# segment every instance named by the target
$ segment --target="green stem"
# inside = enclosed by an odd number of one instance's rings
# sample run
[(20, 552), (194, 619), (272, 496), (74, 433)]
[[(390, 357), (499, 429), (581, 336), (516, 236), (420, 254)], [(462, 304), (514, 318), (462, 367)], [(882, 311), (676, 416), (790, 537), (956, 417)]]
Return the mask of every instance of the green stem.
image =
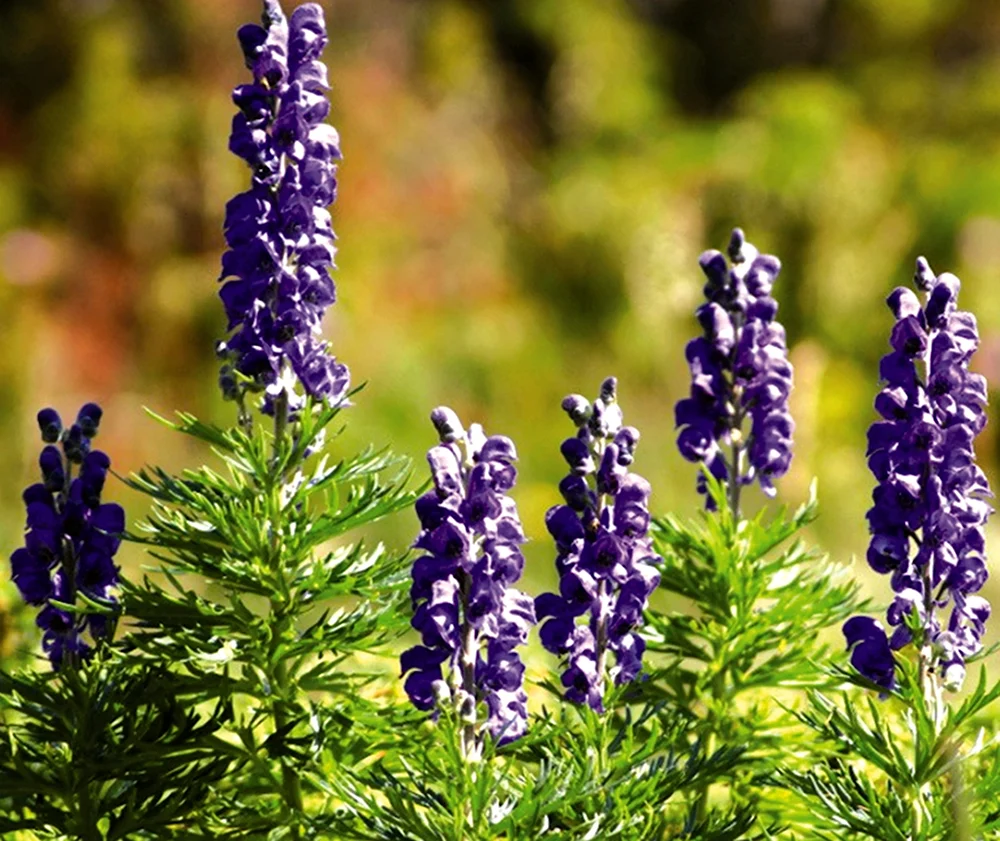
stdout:
[[(285, 697), (290, 688), (287, 673), (287, 669), (284, 660), (279, 660), (275, 665), (273, 676), (275, 685), (278, 691), (278, 698), (272, 708), (276, 731), (282, 731), (288, 724), (288, 703)], [(292, 766), (282, 759), (282, 796), (288, 808), (294, 813), (302, 814), (303, 810), (303, 802), (299, 777)], [(292, 837), (298, 837), (298, 828), (297, 823), (292, 825)]]
[[(731, 433), (731, 462), (729, 466), (729, 482), (727, 492), (729, 506), (732, 518), (733, 537), (741, 519), (740, 507), (741, 487), (740, 479), (744, 452), (744, 444), (742, 433), (744, 414), (739, 408), (740, 400), (740, 388), (735, 388), (733, 396), (733, 403), (736, 407), (735, 420)], [(719, 664), (710, 684), (710, 705), (706, 719), (707, 731), (704, 747), (707, 756), (714, 751), (718, 735), (716, 709), (728, 699), (727, 667), (718, 647), (714, 653), (713, 661)], [(711, 786), (707, 783), (700, 784), (696, 799), (695, 812), (698, 819), (703, 820), (707, 813)]]
[(925, 825), (930, 819), (924, 799), (931, 796), (930, 788), (928, 784), (913, 786), (911, 802), (913, 824), (912, 824), (910, 836), (911, 841), (919, 841), (925, 837), (924, 829)]
[(972, 841), (973, 835), (970, 814), (969, 794), (966, 788), (963, 775), (964, 763), (958, 760), (959, 749), (955, 742), (949, 742), (947, 752), (951, 760), (949, 773), (950, 787), (949, 805), (953, 822), (953, 841)]
[(88, 781), (77, 777), (73, 799), (76, 806), (76, 815), (78, 823), (77, 829), (81, 841), (101, 841), (102, 835), (97, 826), (97, 818), (94, 814), (93, 802), (91, 796)]
[(729, 502), (735, 526), (740, 521), (740, 501), (741, 489), (740, 476), (742, 465), (742, 459), (743, 449), (738, 439), (739, 429), (733, 431), (732, 452), (732, 467), (729, 484)]
[[(270, 603), (270, 623), (272, 632), (269, 660), (268, 677), (272, 684), (274, 699), (271, 709), (276, 732), (281, 732), (288, 726), (291, 712), (289, 701), (295, 690), (289, 678), (286, 662), (278, 650), (287, 633), (291, 630), (291, 618), (288, 613), (288, 604), (285, 598), (279, 599), (272, 596)], [(281, 486), (284, 480), (283, 473), (276, 476), (272, 491), (272, 532), (273, 548), (272, 557), (273, 571), (278, 579), (283, 597), (287, 588), (282, 546), (282, 531), (279, 527), (281, 512)], [(303, 801), (299, 776), (293, 765), (282, 757), (282, 797), (293, 818), (290, 828), (292, 838), (300, 837), (298, 819), (303, 813)], [(288, 396), (283, 393), (275, 399), (273, 459), (276, 467), (288, 426)]]
[[(727, 691), (725, 669), (720, 667), (711, 680), (711, 704), (706, 721), (708, 725), (704, 750), (706, 756), (711, 756), (715, 748), (717, 737), (717, 729), (715, 721), (715, 710), (727, 695)], [(710, 790), (709, 782), (704, 782), (699, 787), (696, 800), (695, 813), (699, 821), (705, 818), (707, 814)]]

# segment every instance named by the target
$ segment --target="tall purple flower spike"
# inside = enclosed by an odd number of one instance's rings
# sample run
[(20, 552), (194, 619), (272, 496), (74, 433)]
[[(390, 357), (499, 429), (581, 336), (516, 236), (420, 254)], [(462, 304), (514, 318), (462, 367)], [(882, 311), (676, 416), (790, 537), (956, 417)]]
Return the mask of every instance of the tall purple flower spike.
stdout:
[(512, 586), (520, 577), (525, 563), (519, 547), (525, 539), (514, 501), (507, 494), (516, 482), (514, 442), (503, 436), (486, 437), (480, 424), (472, 424), (467, 432), (452, 409), (440, 406), (430, 414), (441, 441), (427, 453), (435, 487), (415, 503), (422, 529), (414, 546), (425, 553), (413, 563), (411, 597), (415, 612), (411, 625), (421, 634), (422, 644), (409, 649), (400, 657), (406, 692), (417, 708), (429, 711), (445, 703), (452, 704), (466, 725), (462, 743), (468, 757), (478, 756), (477, 706), (484, 701), (487, 709), (486, 730), (502, 744), (524, 735), (527, 722), (527, 696), (522, 687), (524, 667), (516, 649), (526, 642), (529, 629), (535, 622), (533, 599)]
[[(592, 404), (584, 397), (576, 394), (566, 397), (561, 405), (577, 428), (577, 435), (564, 441), (560, 449), (571, 470), (559, 485), (566, 504), (549, 509), (545, 522), (557, 545), (556, 567), (560, 577), (559, 592), (540, 595), (534, 605), (540, 621), (544, 619), (540, 634), (544, 648), (567, 659), (562, 679), (568, 699), (602, 712), (607, 674), (619, 685), (635, 680), (640, 674), (645, 643), (638, 633), (649, 598), (661, 579), (653, 564), (661, 562), (648, 539), (650, 486), (645, 479), (629, 471), (640, 435), (636, 429), (624, 425), (616, 394), (617, 380), (611, 376), (602, 383), (600, 395)], [(614, 653), (617, 665), (609, 669), (607, 660)]]
[[(974, 315), (956, 309), (960, 283), (952, 273), (935, 276), (925, 258), (916, 260), (915, 286), (926, 295), (923, 306), (914, 291), (898, 287), (887, 300), (896, 320), (891, 336), (891, 351), (881, 360), (880, 375), (884, 385), (874, 402), (881, 419), (872, 424), (868, 434), (868, 464), (878, 483), (867, 515), (871, 536), (867, 559), (874, 571), (888, 575), (896, 596), (887, 613), (891, 636), (880, 623), (867, 617), (854, 617), (843, 626), (854, 667), (862, 674), (888, 691), (896, 685), (891, 652), (913, 643), (918, 647), (922, 671), (940, 677), (946, 687), (957, 689), (964, 681), (966, 660), (978, 652), (991, 606), (978, 594), (987, 579), (984, 525), (993, 508), (985, 500), (992, 495), (984, 472), (976, 465), (973, 441), (986, 423), (987, 384), (983, 376), (969, 372), (969, 362), (980, 341)], [(921, 629), (916, 640), (910, 626), (915, 625)]]
[(111, 461), (105, 453), (91, 449), (91, 439), (96, 436), (103, 411), (94, 403), (83, 405), (74, 424), (65, 430), (57, 412), (49, 407), (40, 411), (37, 418), (45, 446), (39, 458), (42, 482), (28, 487), (22, 495), (27, 509), (25, 544), (11, 555), (12, 579), (26, 603), (42, 607), (36, 622), (43, 631), (43, 648), (54, 668), (85, 658), (93, 650), (86, 637), (96, 642), (110, 636), (113, 628), (106, 613), (68, 612), (52, 602), (75, 604), (79, 593), (113, 611), (117, 603), (113, 592), (118, 582), (118, 568), (113, 561), (125, 524), (124, 510), (116, 504), (102, 504), (100, 498)]
[(224, 304), (231, 336), (217, 346), (224, 363), (219, 378), (225, 397), (242, 401), (246, 391), (264, 392), (262, 411), (271, 414), (279, 397), (294, 415), (304, 402), (303, 394), (334, 404), (343, 404), (349, 384), (349, 370), (328, 354), (329, 344), (320, 338), (322, 317), (337, 296), (330, 272), (334, 267), (335, 239), (328, 207), (336, 198), (336, 162), (341, 156), (337, 131), (324, 122), (329, 112), (327, 68), (319, 59), (327, 41), (322, 7), (314, 3), (302, 4), (287, 21), (277, 0), (264, 0), (263, 26), (245, 24), (237, 34), (254, 81), (236, 87), (232, 97), (239, 110), (232, 122), (229, 149), (249, 164), (252, 174), (250, 190), (233, 198), (226, 206), (225, 235), (228, 248), (222, 259), (220, 296)]
[[(766, 495), (775, 496), (773, 481), (787, 473), (791, 462), (794, 424), (787, 405), (792, 386), (792, 367), (788, 360), (784, 328), (776, 319), (778, 304), (770, 294), (781, 267), (777, 257), (757, 253), (739, 228), (733, 230), (728, 249), (731, 266), (720, 252), (712, 250), (702, 253), (699, 263), (707, 279), (704, 291), (707, 301), (696, 312), (705, 334), (689, 342), (685, 351), (692, 375), (691, 396), (678, 402), (675, 411), (679, 451), (689, 461), (703, 463), (710, 474), (727, 484), (732, 507), (738, 510), (739, 488), (756, 480)], [(703, 474), (698, 479), (699, 492), (707, 490)]]

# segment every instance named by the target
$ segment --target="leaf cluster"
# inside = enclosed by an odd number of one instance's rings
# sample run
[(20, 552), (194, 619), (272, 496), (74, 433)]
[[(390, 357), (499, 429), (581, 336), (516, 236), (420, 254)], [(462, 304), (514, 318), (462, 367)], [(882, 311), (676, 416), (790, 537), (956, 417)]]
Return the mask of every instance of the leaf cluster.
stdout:
[(985, 731), (976, 718), (1000, 696), (1000, 682), (990, 686), (983, 666), (974, 689), (956, 706), (928, 703), (925, 686), (912, 662), (901, 660), (898, 687), (883, 700), (876, 700), (866, 679), (837, 669), (833, 675), (870, 691), (865, 695), (845, 694), (840, 702), (819, 691), (810, 693), (810, 707), (796, 714), (826, 745), (813, 751), (824, 760), (809, 770), (786, 769), (782, 775), (784, 782), (803, 796), (814, 818), (815, 838), (855, 837), (892, 841), (937, 841), (993, 837), (1000, 828), (1000, 815), (993, 805), (1000, 788), (1000, 743), (994, 738), (987, 743)]
[(643, 694), (689, 713), (691, 737), (708, 744), (720, 743), (745, 746), (744, 767), (731, 781), (731, 793), (739, 803), (760, 796), (772, 770), (787, 757), (785, 747), (798, 724), (774, 701), (784, 692), (790, 700), (795, 689), (828, 685), (829, 679), (819, 665), (831, 655), (823, 633), (864, 608), (857, 584), (823, 555), (808, 547), (797, 534), (818, 515), (814, 485), (807, 501), (791, 514), (783, 508), (769, 520), (764, 512), (749, 520), (736, 517), (727, 505), (724, 486), (709, 476), (709, 489), (719, 509), (685, 523), (670, 515), (654, 521), (652, 532), (655, 547), (663, 557), (660, 589), (681, 601), (680, 609), (648, 612), (648, 650), (659, 657)]
[(173, 691), (173, 677), (155, 664), (141, 664), (113, 649), (105, 649), (90, 661), (60, 674), (29, 672), (17, 677), (0, 673), (0, 698), (4, 699), (0, 763), (0, 832), (30, 830), (38, 837), (74, 837), (82, 839), (170, 838), (193, 812), (201, 807), (216, 780), (227, 774), (232, 760), (220, 747), (219, 732), (231, 719), (231, 709), (222, 703), (202, 714), (179, 702)]
[(648, 706), (635, 716), (627, 708), (621, 717), (596, 714), (588, 708), (563, 706), (555, 714), (545, 711), (534, 721), (528, 735), (514, 744), (489, 751), (481, 763), (468, 764), (458, 751), (457, 722), (442, 714), (436, 726), (435, 740), (423, 750), (400, 747), (398, 768), (385, 763), (368, 771), (351, 774), (341, 782), (345, 805), (339, 812), (338, 837), (374, 841), (471, 841), (501, 838), (516, 841), (531, 839), (645, 841), (670, 838), (720, 841), (747, 837), (755, 816), (749, 808), (697, 817), (689, 808), (690, 795), (701, 783), (720, 779), (737, 764), (741, 750), (727, 747), (706, 755), (697, 748), (677, 751), (669, 746), (682, 743), (683, 721), (674, 717), (667, 733), (658, 709)]
[(241, 837), (283, 825), (305, 823), (310, 773), (327, 754), (350, 763), (364, 758), (385, 722), (366, 693), (379, 672), (361, 664), (405, 629), (406, 553), (391, 553), (380, 544), (368, 546), (357, 531), (413, 502), (404, 461), (372, 448), (335, 462), (321, 452), (325, 433), (338, 414), (337, 408), (302, 412), (300, 420), (280, 435), (259, 428), (222, 430), (182, 413), (169, 427), (209, 445), (225, 467), (221, 471), (205, 466), (175, 475), (149, 466), (124, 481), (154, 501), (148, 518), (129, 538), (146, 546), (161, 565), (137, 583), (123, 585), (128, 617), (135, 623), (128, 640), (134, 655), (152, 662), (172, 662), (178, 691), (192, 707), (212, 701), (231, 705), (236, 712), (226, 732), (237, 771), (219, 785), (219, 799), (204, 814), (214, 822), (213, 837)]

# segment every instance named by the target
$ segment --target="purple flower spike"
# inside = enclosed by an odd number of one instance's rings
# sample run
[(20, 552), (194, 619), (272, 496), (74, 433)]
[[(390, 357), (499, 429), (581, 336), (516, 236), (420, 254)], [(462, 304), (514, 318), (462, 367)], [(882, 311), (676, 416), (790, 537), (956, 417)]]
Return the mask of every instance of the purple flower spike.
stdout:
[(23, 495), (26, 508), (25, 545), (10, 556), (12, 579), (26, 603), (42, 607), (36, 622), (43, 631), (43, 648), (55, 669), (90, 655), (93, 643), (111, 636), (113, 627), (104, 613), (70, 613), (55, 606), (52, 601), (74, 604), (79, 593), (114, 610), (118, 602), (113, 592), (118, 582), (118, 569), (113, 560), (125, 528), (124, 511), (116, 504), (102, 504), (100, 498), (111, 462), (105, 453), (90, 448), (90, 439), (96, 436), (102, 412), (98, 405), (86, 403), (72, 426), (64, 430), (54, 409), (44, 409), (37, 415), (42, 439), (46, 443), (39, 460), (42, 482), (28, 487)]
[[(792, 367), (788, 360), (784, 328), (776, 319), (778, 306), (770, 291), (781, 269), (778, 258), (758, 253), (739, 228), (734, 229), (728, 249), (730, 264), (719, 251), (706, 251), (699, 261), (707, 280), (704, 291), (707, 301), (696, 312), (705, 335), (688, 342), (686, 354), (692, 377), (691, 396), (678, 402), (675, 411), (679, 450), (686, 460), (703, 463), (708, 473), (729, 485), (730, 499), (738, 510), (739, 488), (757, 481), (766, 495), (775, 496), (774, 481), (789, 470), (794, 426), (787, 404), (792, 387)], [(703, 475), (698, 478), (698, 491), (706, 491)]]
[[(873, 493), (874, 504), (867, 514), (871, 536), (867, 557), (874, 571), (891, 575), (891, 586), (897, 595), (886, 615), (893, 632), (888, 636), (872, 618), (854, 617), (844, 625), (855, 668), (862, 674), (890, 690), (893, 680), (889, 651), (915, 644), (924, 671), (942, 679), (945, 686), (956, 690), (964, 681), (966, 660), (979, 651), (990, 604), (977, 594), (987, 579), (984, 526), (992, 510), (986, 499), (992, 496), (984, 472), (976, 465), (973, 442), (986, 423), (986, 381), (968, 370), (979, 340), (975, 316), (957, 309), (959, 279), (948, 273), (936, 277), (925, 259), (918, 258), (914, 283), (927, 296), (923, 307), (914, 291), (898, 287), (886, 301), (897, 320), (890, 338), (891, 350), (882, 360), (880, 370), (884, 386), (874, 402), (881, 419), (872, 424), (868, 436), (868, 463), (878, 483)], [(937, 613), (952, 608), (947, 620)], [(912, 626), (921, 628), (916, 639)]]
[(430, 414), (441, 443), (431, 448), (427, 456), (435, 487), (415, 503), (422, 529), (414, 545), (425, 553), (413, 563), (411, 597), (415, 613), (411, 624), (421, 635), (423, 643), (408, 650), (400, 657), (406, 692), (416, 707), (425, 711), (450, 704), (466, 724), (462, 745), (468, 759), (478, 758), (482, 747), (476, 720), (479, 704), (486, 704), (485, 730), (502, 744), (523, 736), (527, 723), (527, 697), (522, 687), (524, 668), (516, 649), (527, 641), (528, 629), (536, 622), (533, 599), (512, 586), (520, 577), (525, 562), (519, 547), (525, 540), (515, 503), (506, 493), (514, 486), (516, 452), (512, 440), (502, 436), (486, 436), (478, 423), (465, 430), (455, 411), (441, 406)]
[[(640, 436), (635, 428), (625, 426), (617, 399), (615, 378), (610, 377), (602, 383), (600, 396), (591, 404), (579, 395), (570, 395), (561, 404), (578, 430), (576, 436), (563, 442), (561, 451), (571, 471), (559, 486), (566, 503), (549, 509), (546, 524), (558, 549), (556, 565), (560, 575), (560, 594), (542, 594), (535, 602), (536, 614), (545, 621), (539, 632), (545, 649), (565, 657), (567, 667), (562, 676), (567, 698), (602, 712), (606, 676), (610, 674), (618, 685), (635, 680), (640, 675), (645, 642), (636, 632), (641, 625), (649, 597), (659, 584), (659, 574), (653, 565), (660, 562), (648, 537), (650, 485), (641, 477), (628, 471)], [(608, 667), (608, 654), (615, 654), (616, 665)], [(577, 618), (584, 618), (587, 624), (577, 624)]]
[(337, 132), (324, 122), (329, 112), (327, 70), (319, 59), (327, 40), (322, 8), (314, 3), (303, 4), (287, 21), (277, 0), (265, 0), (264, 26), (246, 25), (237, 34), (254, 81), (236, 87), (232, 98), (239, 110), (233, 120), (229, 149), (247, 162), (252, 171), (251, 188), (228, 202), (224, 226), (228, 251), (223, 255), (220, 293), (232, 334), (217, 347), (223, 363), (219, 381), (225, 397), (242, 401), (246, 391), (263, 392), (262, 411), (272, 415), (279, 398), (294, 416), (304, 403), (304, 395), (335, 405), (345, 403), (349, 382), (349, 369), (328, 354), (329, 344), (321, 339), (323, 313), (337, 299), (330, 273), (334, 267), (335, 239), (328, 207), (336, 198), (336, 162), (341, 157)]

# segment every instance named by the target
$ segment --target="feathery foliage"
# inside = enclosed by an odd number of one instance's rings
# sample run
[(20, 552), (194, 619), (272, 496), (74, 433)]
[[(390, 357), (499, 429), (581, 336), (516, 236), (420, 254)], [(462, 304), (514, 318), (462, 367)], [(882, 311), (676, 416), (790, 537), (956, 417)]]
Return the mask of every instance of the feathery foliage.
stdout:
[(308, 824), (309, 783), (327, 752), (343, 763), (366, 757), (383, 719), (363, 711), (372, 705), (364, 690), (374, 677), (358, 661), (404, 631), (405, 554), (366, 544), (358, 529), (413, 503), (413, 493), (405, 489), (405, 462), (373, 449), (334, 462), (321, 448), (323, 434), (340, 413), (335, 407), (303, 412), (298, 422), (279, 438), (261, 428), (223, 430), (182, 414), (171, 427), (212, 446), (224, 469), (203, 467), (174, 476), (150, 466), (125, 481), (154, 500), (149, 517), (130, 538), (147, 546), (161, 566), (124, 590), (129, 615), (139, 624), (129, 636), (130, 645), (143, 660), (173, 664), (178, 688), (189, 707), (220, 700), (235, 710), (226, 732), (234, 765), (220, 792), (257, 792), (253, 799), (226, 797), (202, 816), (218, 837), (236, 837), (282, 825)]
[[(719, 743), (744, 746), (743, 763), (730, 779), (730, 796), (737, 805), (774, 797), (771, 776), (778, 764), (791, 758), (796, 721), (776, 699), (793, 705), (796, 690), (830, 684), (821, 664), (831, 653), (823, 633), (862, 607), (857, 585), (845, 571), (805, 544), (798, 533), (817, 516), (818, 509), (814, 486), (807, 501), (792, 513), (763, 511), (750, 521), (733, 516), (723, 484), (706, 475), (707, 488), (718, 510), (714, 513), (702, 512), (696, 522), (682, 523), (672, 515), (654, 520), (652, 535), (657, 550), (664, 558), (660, 589), (684, 600), (683, 607), (672, 611), (649, 610), (648, 650), (661, 656), (643, 687), (644, 695), (688, 712), (690, 720), (689, 738), (709, 746)], [(708, 791), (701, 792), (701, 809), (708, 803)], [(773, 803), (765, 812), (778, 809)]]

